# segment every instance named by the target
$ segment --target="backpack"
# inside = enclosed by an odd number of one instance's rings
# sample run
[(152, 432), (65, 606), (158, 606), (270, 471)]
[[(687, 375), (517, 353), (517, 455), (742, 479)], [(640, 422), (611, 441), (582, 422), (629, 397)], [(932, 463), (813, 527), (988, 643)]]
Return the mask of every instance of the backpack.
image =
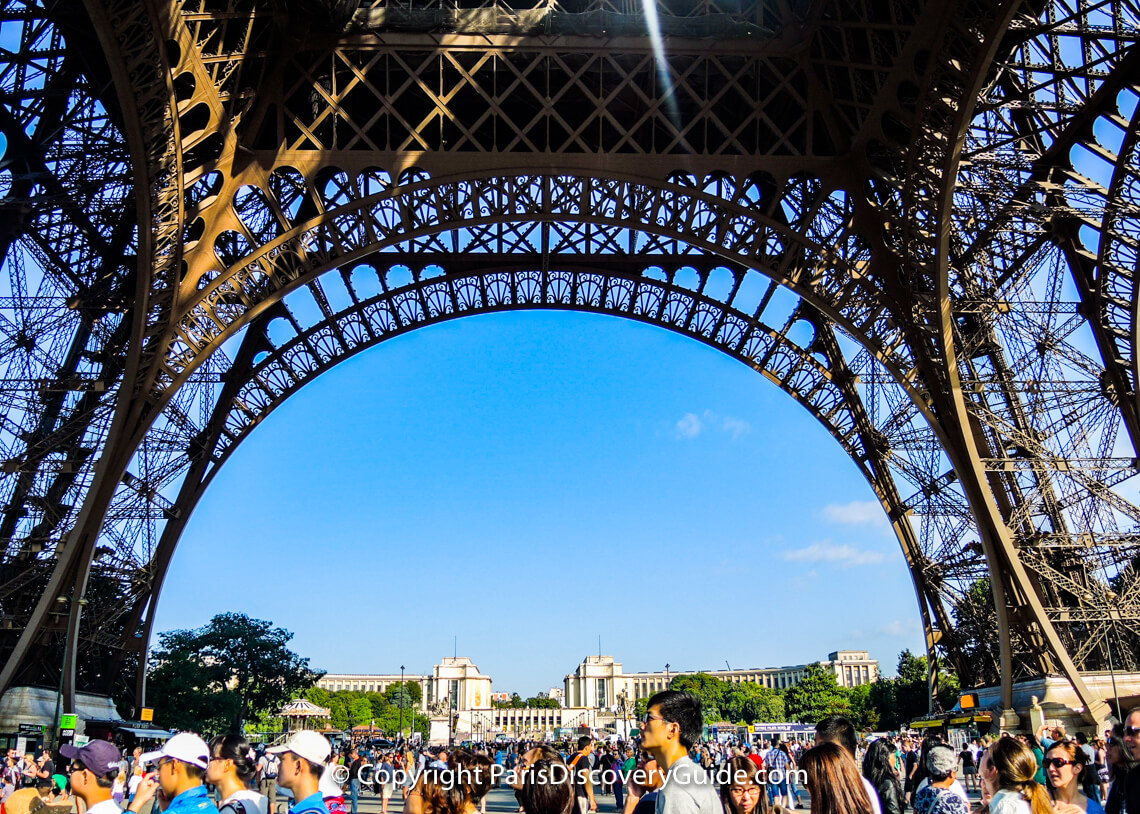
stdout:
[(249, 801), (239, 799), (227, 803), (222, 806), (220, 810), (220, 814), (248, 814), (259, 814), (259, 809), (255, 806), (248, 805)]
[(577, 764), (582, 761), (584, 756), (579, 752), (568, 764), (571, 774), (571, 784), (574, 791), (575, 797), (586, 797), (585, 784), (580, 779), (582, 772), (589, 772), (589, 759), (585, 759), (585, 768), (577, 768)]

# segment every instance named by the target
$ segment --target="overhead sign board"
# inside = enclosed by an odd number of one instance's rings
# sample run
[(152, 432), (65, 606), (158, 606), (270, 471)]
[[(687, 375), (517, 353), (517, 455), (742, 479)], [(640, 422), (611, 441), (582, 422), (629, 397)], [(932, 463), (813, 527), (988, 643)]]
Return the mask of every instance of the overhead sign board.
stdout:
[(786, 723), (758, 723), (753, 725), (753, 730), (754, 734), (808, 733), (815, 731), (815, 727), (811, 725), (796, 723), (784, 722)]
[(59, 725), (60, 729), (68, 729), (73, 730), (77, 728), (78, 722), (78, 715), (73, 713), (69, 713), (61, 715)]

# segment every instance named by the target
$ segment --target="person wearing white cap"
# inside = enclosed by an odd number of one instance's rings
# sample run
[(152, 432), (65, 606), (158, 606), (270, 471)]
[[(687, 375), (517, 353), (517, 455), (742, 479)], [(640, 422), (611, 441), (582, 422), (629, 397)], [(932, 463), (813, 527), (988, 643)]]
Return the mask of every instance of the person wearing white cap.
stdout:
[(203, 739), (191, 733), (179, 733), (168, 740), (161, 750), (143, 754), (139, 758), (140, 763), (157, 762), (157, 771), (146, 775), (140, 784), (127, 810), (136, 814), (149, 807), (151, 800), (157, 797), (159, 808), (167, 814), (219, 814), (217, 807), (213, 803), (203, 782), (209, 762), (209, 748)]
[(292, 734), (283, 745), (266, 750), (280, 756), (281, 762), (277, 784), (292, 791), (295, 802), (288, 814), (330, 814), (319, 788), (321, 777), (331, 753), (331, 746), (328, 740), (316, 732), (304, 730)]

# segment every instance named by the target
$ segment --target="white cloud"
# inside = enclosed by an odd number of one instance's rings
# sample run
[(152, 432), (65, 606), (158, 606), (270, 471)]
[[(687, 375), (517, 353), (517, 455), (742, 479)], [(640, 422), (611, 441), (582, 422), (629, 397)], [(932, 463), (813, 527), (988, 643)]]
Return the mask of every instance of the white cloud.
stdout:
[(835, 544), (828, 540), (823, 540), (812, 544), (804, 548), (783, 552), (781, 556), (785, 561), (809, 563), (832, 563), (847, 567), (880, 563), (886, 558), (879, 552), (862, 550), (848, 544)]
[(688, 439), (693, 439), (700, 435), (703, 429), (702, 423), (699, 417), (693, 413), (687, 413), (675, 424), (675, 431), (678, 437)]
[(875, 632), (881, 635), (903, 638), (908, 637), (921, 636), (922, 632), (921, 624), (916, 619), (908, 619), (906, 620), (894, 620), (879, 628)]
[(751, 425), (746, 421), (742, 419), (731, 417), (724, 417), (721, 421), (721, 429), (731, 435), (734, 440), (741, 435), (751, 431)]
[(853, 501), (846, 504), (829, 504), (823, 507), (822, 513), (825, 519), (830, 522), (846, 525), (887, 525), (888, 521), (885, 512), (879, 503), (874, 501)]
[(684, 415), (674, 426), (674, 432), (676, 437), (688, 440), (698, 437), (707, 429), (728, 433), (734, 440), (751, 431), (751, 425), (745, 420), (729, 416), (720, 416), (710, 410), (705, 410), (700, 416), (691, 412)]

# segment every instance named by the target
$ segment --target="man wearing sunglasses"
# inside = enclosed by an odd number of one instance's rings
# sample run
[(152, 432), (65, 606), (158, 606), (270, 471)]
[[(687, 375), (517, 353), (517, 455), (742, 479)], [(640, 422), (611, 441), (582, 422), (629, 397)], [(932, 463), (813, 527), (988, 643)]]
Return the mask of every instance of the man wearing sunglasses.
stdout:
[(1123, 724), (1123, 736), (1120, 750), (1125, 762), (1126, 772), (1113, 782), (1105, 807), (1107, 814), (1137, 814), (1140, 810), (1140, 707), (1132, 709), (1125, 717)]
[(68, 771), (70, 784), (74, 794), (84, 801), (87, 814), (120, 814), (120, 809), (112, 798), (114, 784), (119, 772), (122, 756), (117, 748), (109, 741), (93, 740), (81, 748), (70, 744), (63, 745), (58, 749), (61, 756), (71, 762)]
[(689, 756), (689, 751), (701, 736), (703, 719), (700, 700), (690, 692), (667, 690), (656, 693), (649, 699), (647, 714), (641, 728), (642, 745), (654, 758), (665, 773), (665, 781), (655, 802), (655, 814), (723, 814), (724, 807), (708, 773), (699, 767)]
[(157, 799), (159, 809), (169, 814), (219, 814), (204, 784), (205, 774), (209, 761), (209, 748), (203, 739), (191, 733), (179, 733), (168, 740), (161, 750), (143, 754), (139, 758), (141, 763), (157, 763), (157, 771), (146, 775), (140, 783), (128, 810), (136, 814), (148, 808), (152, 799)]

